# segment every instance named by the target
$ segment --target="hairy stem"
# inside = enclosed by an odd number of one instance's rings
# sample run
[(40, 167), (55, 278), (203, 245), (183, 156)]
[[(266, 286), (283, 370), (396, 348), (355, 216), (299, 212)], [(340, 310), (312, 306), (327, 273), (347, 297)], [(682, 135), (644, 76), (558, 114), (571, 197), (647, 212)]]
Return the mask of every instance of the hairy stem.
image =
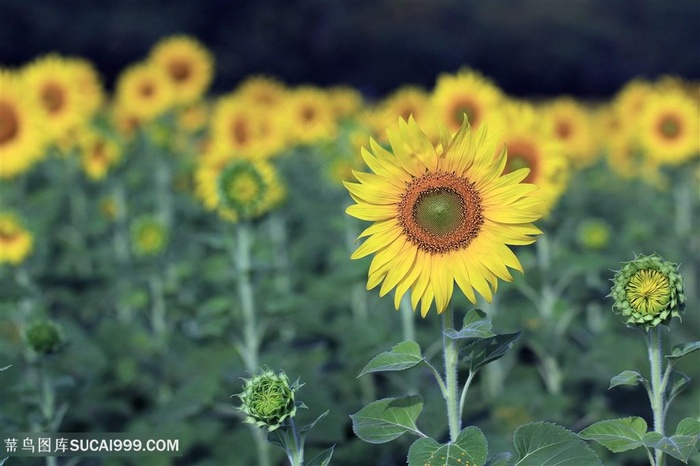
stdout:
[(461, 429), (461, 421), (458, 410), (458, 375), (457, 371), (458, 357), (458, 351), (456, 343), (454, 340), (445, 336), (444, 332), (454, 328), (452, 303), (451, 302), (443, 313), (443, 350), (445, 366), (445, 390), (444, 395), (446, 403), (450, 436), (451, 442), (455, 443)]
[[(667, 379), (662, 379), (662, 358), (661, 329), (658, 325), (657, 327), (647, 332), (648, 340), (648, 350), (651, 373), (651, 395), (650, 399), (653, 415), (654, 431), (664, 436), (665, 434), (665, 391)], [(655, 454), (656, 466), (664, 466), (665, 462), (664, 452), (660, 449), (656, 449)]]

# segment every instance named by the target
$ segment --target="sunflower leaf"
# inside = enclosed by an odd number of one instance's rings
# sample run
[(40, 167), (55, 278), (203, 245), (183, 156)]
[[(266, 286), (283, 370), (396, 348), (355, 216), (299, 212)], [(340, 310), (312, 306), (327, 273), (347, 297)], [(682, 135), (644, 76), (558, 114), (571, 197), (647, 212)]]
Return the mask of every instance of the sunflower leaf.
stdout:
[(656, 432), (649, 432), (644, 437), (644, 444), (648, 446), (662, 451), (686, 463), (690, 457), (696, 450), (696, 446), (700, 437), (700, 421), (692, 418), (686, 418), (681, 420), (677, 427), (675, 434), (670, 437), (666, 437)]
[(408, 451), (408, 466), (462, 466), (466, 465), (481, 466), (485, 464), (488, 451), (487, 441), (482, 432), (477, 428), (472, 426), (462, 430), (454, 443), (440, 444), (432, 438), (422, 438), (413, 443)]
[(460, 352), (463, 361), (469, 365), (472, 372), (485, 365), (502, 357), (507, 351), (511, 349), (514, 343), (519, 337), (522, 332), (519, 331), (511, 334), (498, 334), (491, 337), (478, 339), (464, 347)]
[(496, 455), (487, 462), (485, 466), (508, 466), (512, 457), (512, 454), (508, 452), (503, 452)]
[(666, 388), (666, 395), (667, 403), (669, 403), (679, 394), (684, 391), (687, 386), (691, 380), (689, 376), (679, 371), (671, 370), (669, 382)]
[(327, 466), (330, 462), (331, 459), (334, 452), (334, 445), (320, 453), (309, 461), (305, 466)]
[(622, 385), (635, 386), (641, 383), (648, 387), (648, 382), (638, 371), (625, 370), (611, 379), (608, 391), (614, 387)]
[(423, 398), (417, 394), (400, 398), (387, 398), (370, 403), (355, 414), (351, 415), (353, 430), (359, 438), (369, 443), (378, 444), (389, 442), (409, 431), (421, 435), (415, 423), (423, 407)]
[(594, 440), (607, 448), (611, 451), (617, 453), (637, 448), (644, 445), (643, 438), (647, 429), (647, 424), (645, 420), (639, 417), (629, 417), (625, 418), (601, 421), (593, 424), (580, 432), (579, 436), (586, 440)]
[(671, 354), (665, 357), (673, 362), (678, 359), (700, 349), (700, 341), (695, 341), (682, 344), (676, 345), (672, 348)]
[(444, 332), (445, 336), (453, 340), (460, 339), (466, 339), (487, 338), (496, 335), (491, 331), (492, 325), (491, 318), (486, 315), (481, 309), (471, 309), (465, 316), (462, 327), (458, 333), (455, 329), (450, 329)]
[(602, 466), (601, 462), (591, 448), (578, 436), (572, 432), (558, 425), (544, 422), (537, 422), (521, 426), (514, 432), (514, 444), (519, 457), (514, 466), (541, 466), (545, 465), (558, 466)]
[(367, 373), (373, 372), (392, 371), (401, 371), (412, 367), (423, 361), (420, 347), (415, 341), (405, 341), (396, 345), (389, 351), (381, 353), (373, 358), (362, 370), (358, 378)]

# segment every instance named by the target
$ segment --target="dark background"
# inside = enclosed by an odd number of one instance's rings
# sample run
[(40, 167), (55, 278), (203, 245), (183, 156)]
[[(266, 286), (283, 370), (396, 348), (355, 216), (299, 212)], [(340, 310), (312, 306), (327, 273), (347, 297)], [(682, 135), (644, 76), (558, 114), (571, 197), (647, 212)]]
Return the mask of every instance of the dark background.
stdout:
[(37, 56), (51, 51), (84, 57), (96, 64), (110, 89), (122, 68), (144, 57), (158, 39), (177, 32), (194, 35), (211, 49), (217, 58), (214, 92), (228, 91), (249, 74), (264, 73), (276, 76), (290, 84), (309, 83), (320, 85), (350, 84), (370, 97), (378, 97), (404, 84), (419, 84), (431, 89), (439, 72), (456, 72), (463, 64), (476, 68), (495, 80), (507, 93), (524, 96), (551, 95), (567, 93), (583, 97), (608, 97), (635, 76), (653, 79), (665, 74), (676, 74), (688, 79), (700, 80), (700, 2), (696, 0), (295, 0), (129, 0), (107, 2), (92, 0), (0, 0), (0, 63), (4, 66), (19, 66)]

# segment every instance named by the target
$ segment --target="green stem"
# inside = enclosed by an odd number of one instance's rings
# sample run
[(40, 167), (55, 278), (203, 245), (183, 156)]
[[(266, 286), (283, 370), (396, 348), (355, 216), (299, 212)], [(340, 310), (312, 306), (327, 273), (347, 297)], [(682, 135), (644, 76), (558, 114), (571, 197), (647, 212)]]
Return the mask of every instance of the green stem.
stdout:
[(154, 272), (149, 275), (149, 286), (151, 294), (151, 323), (154, 334), (159, 342), (163, 343), (167, 334), (166, 313), (166, 308), (163, 293), (163, 285), (162, 280), (158, 273)]
[(272, 260), (275, 273), (274, 284), (278, 293), (283, 294), (289, 294), (292, 289), (292, 282), (291, 278), (287, 243), (288, 243), (284, 219), (280, 212), (274, 211), (269, 216), (268, 222), (270, 238), (272, 243), (274, 254)]
[(400, 304), (401, 321), (402, 329), (403, 341), (415, 341), (416, 338), (415, 333), (415, 316), (410, 299), (410, 294), (406, 293), (402, 298)]
[(458, 351), (456, 342), (452, 339), (445, 336), (444, 332), (454, 328), (452, 303), (450, 303), (443, 313), (443, 350), (445, 366), (445, 390), (444, 394), (446, 404), (450, 437), (452, 443), (456, 442), (458, 436), (461, 429), (461, 421), (458, 410), (458, 375), (457, 371), (458, 357)]
[[(665, 431), (664, 427), (665, 421), (665, 382), (668, 380), (662, 380), (662, 358), (661, 329), (659, 325), (657, 327), (648, 331), (648, 350), (651, 373), (651, 404), (653, 415), (654, 431), (665, 437)], [(656, 466), (663, 466), (665, 462), (664, 452), (660, 449), (656, 449), (655, 454), (656, 462)]]
[(256, 320), (254, 299), (251, 278), (252, 270), (251, 261), (252, 239), (251, 225), (245, 221), (241, 221), (236, 228), (236, 243), (235, 260), (237, 265), (238, 279), (238, 288), (240, 303), (244, 321), (243, 332), (243, 338), (245, 349), (245, 361), (246, 369), (254, 373), (258, 368), (258, 355), (259, 347), (258, 328)]
[[(55, 416), (55, 392), (54, 385), (46, 365), (43, 359), (40, 363), (39, 371), (41, 390), (41, 406), (40, 406), (46, 427), (49, 432), (54, 431), (53, 427)], [(46, 466), (57, 466), (57, 459), (53, 456), (47, 456), (45, 459)]]
[(290, 418), (290, 424), (293, 436), (294, 443), (294, 447), (293, 451), (288, 451), (288, 455), (291, 465), (292, 466), (303, 466), (304, 456), (304, 452), (303, 443), (301, 439), (297, 430), (296, 425), (293, 418)]
[(475, 375), (477, 371), (471, 371), (470, 369), (469, 374), (462, 391), (459, 404), (459, 415), (460, 421), (463, 416), (464, 408), (466, 401), (466, 397), (468, 390)]

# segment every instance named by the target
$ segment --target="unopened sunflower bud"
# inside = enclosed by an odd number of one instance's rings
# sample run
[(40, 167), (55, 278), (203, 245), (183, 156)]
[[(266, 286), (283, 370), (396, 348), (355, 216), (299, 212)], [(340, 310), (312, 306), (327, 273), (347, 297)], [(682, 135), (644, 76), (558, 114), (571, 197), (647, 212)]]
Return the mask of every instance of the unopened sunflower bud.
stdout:
[(285, 420), (295, 416), (297, 408), (295, 400), (295, 392), (301, 385), (296, 382), (290, 385), (289, 379), (283, 371), (277, 374), (270, 370), (264, 370), (261, 374), (245, 381), (242, 393), (237, 395), (242, 403), (239, 409), (246, 414), (245, 423), (254, 424), (271, 432), (281, 427)]
[(26, 340), (31, 348), (38, 354), (48, 354), (55, 353), (63, 345), (64, 341), (63, 333), (57, 324), (48, 320), (43, 320), (35, 322), (29, 326), (25, 333)]
[(679, 318), (685, 307), (685, 299), (682, 276), (678, 272), (677, 264), (668, 262), (656, 254), (648, 256), (639, 255), (632, 261), (625, 263), (613, 278), (613, 285), (610, 295), (615, 301), (612, 311), (625, 317), (627, 324), (643, 326), (646, 330), (661, 324), (667, 325), (674, 316)]

